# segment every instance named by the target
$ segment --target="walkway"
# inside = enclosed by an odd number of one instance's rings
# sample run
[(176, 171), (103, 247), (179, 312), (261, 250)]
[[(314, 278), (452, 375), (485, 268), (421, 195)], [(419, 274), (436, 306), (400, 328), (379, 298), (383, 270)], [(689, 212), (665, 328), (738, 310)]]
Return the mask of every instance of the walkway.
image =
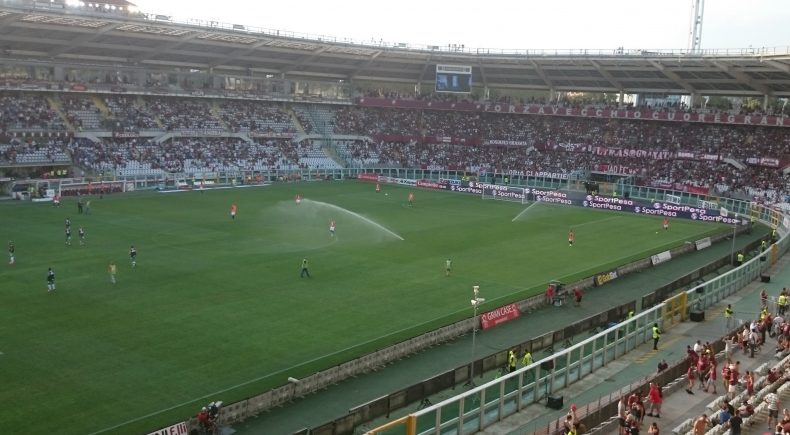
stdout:
[[(750, 320), (758, 315), (759, 309), (759, 289), (766, 288), (770, 296), (777, 296), (784, 283), (790, 282), (790, 256), (785, 256), (768, 272), (774, 274), (770, 283), (755, 282), (705, 312), (705, 322), (685, 322), (666, 330), (662, 336), (658, 351), (652, 351), (652, 342), (645, 343), (632, 352), (597, 371), (595, 376), (591, 376), (559, 392), (564, 398), (565, 408), (557, 411), (547, 408), (544, 403), (530, 405), (526, 410), (480, 432), (489, 435), (511, 435), (531, 433), (539, 428), (543, 428), (565, 415), (571, 403), (575, 403), (582, 407), (588, 404), (598, 402), (599, 398), (607, 398), (618, 389), (655, 372), (659, 361), (665, 359), (672, 364), (686, 356), (686, 346), (693, 345), (696, 340), (714, 341), (722, 336), (726, 330), (722, 313), (727, 304), (732, 304), (737, 320)], [(705, 412), (710, 416), (710, 411), (705, 408), (717, 396), (696, 390), (694, 395), (688, 395), (683, 388), (665, 397), (660, 419), (647, 417), (642, 428), (645, 434), (651, 422), (656, 421), (663, 433), (667, 433), (687, 419)], [(778, 362), (769, 350), (774, 341), (768, 338), (769, 345), (753, 359), (741, 354), (736, 354), (736, 359), (741, 361), (742, 371), (753, 370), (765, 362)], [(607, 435), (619, 435), (616, 427)]]
[[(298, 399), (284, 406), (273, 409), (233, 426), (239, 434), (287, 434), (326, 423), (346, 414), (353, 407), (378, 398), (435, 375), (469, 363), (472, 358), (471, 333), (446, 344), (430, 348), (371, 373), (346, 380), (323, 391)], [(590, 316), (612, 305), (613, 300), (622, 302), (636, 299), (677, 278), (731, 252), (732, 242), (725, 241), (705, 250), (683, 256), (681, 260), (673, 261), (615, 280), (603, 287), (588, 289), (582, 307), (546, 307), (515, 320), (477, 334), (476, 357), (493, 353), (509, 348), (530, 338), (542, 335), (554, 329), (554, 325), (568, 323)], [(619, 372), (609, 376), (604, 385), (610, 390), (630, 382), (629, 374), (634, 366), (653, 368), (656, 364), (646, 360), (642, 365), (629, 365)], [(761, 227), (750, 235), (739, 236), (734, 243), (737, 251), (767, 233), (767, 229)], [(434, 403), (457, 394), (458, 389), (443, 392), (429, 399)], [(395, 418), (417, 409), (418, 404), (412, 404), (390, 418)], [(583, 396), (576, 397), (574, 392), (562, 393), (579, 403), (586, 403)], [(390, 420), (380, 419), (366, 426), (372, 428)], [(668, 346), (673, 334), (681, 334), (673, 330), (665, 339), (664, 346)], [(486, 373), (483, 380), (477, 379), (478, 384), (493, 378), (494, 373)], [(675, 344), (685, 349), (685, 340), (679, 340)], [(553, 413), (543, 413), (550, 419)], [(669, 354), (665, 354), (666, 359), (674, 358)], [(591, 382), (599, 383), (600, 379)]]

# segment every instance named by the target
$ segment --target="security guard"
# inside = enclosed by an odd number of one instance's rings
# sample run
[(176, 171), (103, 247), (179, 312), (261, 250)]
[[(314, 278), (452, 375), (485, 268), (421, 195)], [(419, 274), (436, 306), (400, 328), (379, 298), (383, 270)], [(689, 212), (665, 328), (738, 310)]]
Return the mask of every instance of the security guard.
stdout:
[(529, 350), (525, 350), (525, 352), (522, 358), (522, 366), (525, 367), (533, 363), (533, 359), (531, 354)]
[(629, 310), (628, 315), (627, 313), (627, 318), (625, 319), (630, 319), (634, 317), (635, 313), (634, 310)]
[(732, 316), (734, 312), (731, 306), (731, 304), (728, 304), (724, 311), (724, 315), (726, 323), (726, 326), (728, 330), (731, 326), (732, 318)]
[(745, 257), (743, 253), (741, 252), (740, 251), (737, 255), (736, 267), (737, 266), (743, 265)]
[(776, 242), (778, 239), (778, 235), (776, 226), (775, 225), (772, 229), (771, 238), (772, 242)]
[(512, 350), (510, 350), (508, 354), (508, 366), (509, 372), (512, 372), (516, 370), (517, 360), (516, 353)]
[(762, 240), (760, 245), (760, 249), (761, 253), (766, 251), (765, 250), (767, 249), (767, 244), (766, 240)]
[(778, 297), (777, 302), (779, 315), (784, 315), (787, 309), (788, 303), (788, 297), (786, 293), (782, 292)]
[(653, 350), (657, 350), (657, 345), (660, 339), (661, 333), (657, 323), (654, 323), (653, 327), (652, 328), (652, 336), (654, 343), (654, 345)]

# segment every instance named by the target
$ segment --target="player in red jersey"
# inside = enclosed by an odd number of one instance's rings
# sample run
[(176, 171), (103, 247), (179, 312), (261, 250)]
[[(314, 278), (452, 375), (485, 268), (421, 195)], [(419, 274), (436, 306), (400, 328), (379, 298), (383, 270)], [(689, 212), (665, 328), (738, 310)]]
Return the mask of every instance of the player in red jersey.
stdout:
[(574, 233), (572, 229), (570, 229), (568, 233), (568, 241), (569, 247), (572, 247), (575, 239), (575, 237)]
[(380, 193), (381, 189), (381, 187), (379, 183), (376, 183), (376, 187), (375, 189), (376, 193)]
[(302, 199), (301, 195), (299, 194), (298, 193), (295, 197), (295, 200), (297, 205), (301, 203)]
[(408, 197), (408, 204), (410, 207), (413, 206), (414, 199), (414, 195), (413, 192), (409, 192)]
[(663, 228), (664, 230), (668, 230), (669, 228), (669, 222), (668, 217), (664, 217), (663, 222)]
[(230, 212), (232, 220), (236, 220), (235, 219), (237, 212), (237, 206), (234, 202), (234, 204), (232, 204), (230, 208)]

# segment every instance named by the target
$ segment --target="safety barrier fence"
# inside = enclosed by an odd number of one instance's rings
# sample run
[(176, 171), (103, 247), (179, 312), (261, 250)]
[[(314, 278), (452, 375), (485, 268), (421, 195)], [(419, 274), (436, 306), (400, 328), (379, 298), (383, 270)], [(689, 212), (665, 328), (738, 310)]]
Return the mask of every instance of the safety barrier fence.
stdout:
[(762, 276), (767, 268), (788, 250), (787, 219), (776, 211), (759, 205), (734, 203), (730, 205), (741, 214), (752, 216), (765, 223), (780, 225), (780, 234), (786, 234), (761, 255), (756, 256), (742, 265), (706, 282), (700, 284), (677, 296), (645, 310), (634, 317), (566, 349), (506, 375), (436, 404), (410, 414), (417, 424), (388, 426), (386, 430), (374, 429), (369, 434), (472, 434), (523, 410), (531, 404), (547, 398), (554, 392), (580, 380), (651, 339), (653, 323), (657, 323), (660, 328), (667, 328), (686, 317), (690, 310), (703, 311)]

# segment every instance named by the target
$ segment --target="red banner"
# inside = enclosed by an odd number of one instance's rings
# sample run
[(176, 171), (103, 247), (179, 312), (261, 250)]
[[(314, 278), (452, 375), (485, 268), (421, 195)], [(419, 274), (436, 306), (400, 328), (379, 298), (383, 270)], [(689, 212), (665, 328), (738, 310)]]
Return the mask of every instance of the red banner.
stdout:
[(440, 189), (442, 188), (439, 182), (428, 180), (417, 180), (416, 182), (416, 186), (418, 187), (422, 187), (436, 189)]
[(520, 312), (516, 304), (510, 304), (489, 312), (483, 313), (480, 317), (481, 325), (482, 329), (487, 329), (517, 318), (520, 316)]
[(357, 105), (368, 107), (381, 107), (423, 109), (502, 113), (597, 118), (607, 119), (611, 118), (641, 120), (707, 123), (720, 124), (774, 126), (790, 127), (790, 117), (783, 117), (756, 115), (733, 115), (718, 113), (703, 113), (671, 111), (654, 111), (646, 109), (574, 108), (538, 105), (515, 105), (503, 103), (447, 102), (377, 98), (366, 98), (357, 99)]
[(361, 180), (372, 181), (379, 181), (379, 175), (375, 174), (367, 173), (357, 174), (357, 179)]

